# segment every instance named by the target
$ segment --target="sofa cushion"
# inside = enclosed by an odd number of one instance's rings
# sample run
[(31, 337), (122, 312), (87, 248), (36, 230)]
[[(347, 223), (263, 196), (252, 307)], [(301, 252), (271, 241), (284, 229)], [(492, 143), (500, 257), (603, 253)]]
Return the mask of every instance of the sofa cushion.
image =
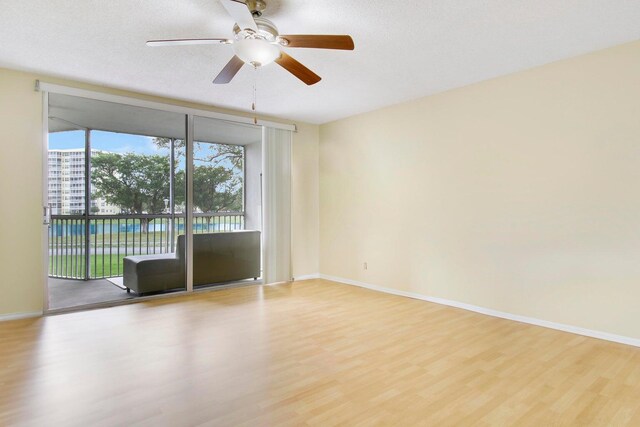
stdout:
[(135, 264), (138, 274), (156, 274), (171, 273), (180, 271), (182, 267), (180, 262), (172, 252), (168, 254), (162, 254), (127, 256), (124, 263)]

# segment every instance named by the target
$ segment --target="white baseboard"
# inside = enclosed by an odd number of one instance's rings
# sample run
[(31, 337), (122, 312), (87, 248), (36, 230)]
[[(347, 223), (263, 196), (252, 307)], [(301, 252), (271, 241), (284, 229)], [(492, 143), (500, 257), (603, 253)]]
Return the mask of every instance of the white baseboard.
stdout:
[(376, 291), (430, 302), (462, 309), (486, 315), (543, 327), (562, 331), (589, 337), (633, 346), (640, 347), (640, 339), (617, 335), (605, 332), (597, 331), (574, 326), (508, 313), (460, 302), (436, 297), (432, 297), (412, 292), (404, 291), (373, 285), (358, 281), (323, 274), (319, 274), (320, 278), (349, 285), (365, 288)]
[(314, 274), (303, 275), (294, 277), (294, 281), (299, 281), (306, 280), (317, 279), (321, 277), (322, 276), (318, 273), (312, 273)]
[(0, 322), (2, 321), (6, 321), (22, 319), (40, 317), (44, 314), (41, 312), (27, 312), (25, 313), (16, 313), (0, 315)]

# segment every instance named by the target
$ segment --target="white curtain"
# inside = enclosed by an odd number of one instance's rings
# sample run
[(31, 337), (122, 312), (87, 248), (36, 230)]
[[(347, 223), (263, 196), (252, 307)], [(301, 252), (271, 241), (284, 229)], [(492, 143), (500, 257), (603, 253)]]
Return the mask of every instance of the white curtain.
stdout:
[(262, 159), (263, 181), (263, 229), (262, 233), (263, 253), (263, 275), (264, 283), (273, 283), (291, 280), (291, 167), (292, 131), (263, 127), (263, 154)]

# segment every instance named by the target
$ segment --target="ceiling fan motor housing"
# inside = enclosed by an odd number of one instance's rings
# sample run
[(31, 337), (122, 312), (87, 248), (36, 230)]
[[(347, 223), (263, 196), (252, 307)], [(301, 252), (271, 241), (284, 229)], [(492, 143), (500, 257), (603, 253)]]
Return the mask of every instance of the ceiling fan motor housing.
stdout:
[(257, 33), (251, 29), (242, 29), (236, 24), (233, 30), (236, 41), (233, 46), (237, 56), (241, 58), (244, 62), (251, 64), (255, 67), (259, 67), (271, 63), (280, 56), (279, 35), (277, 28), (272, 22), (265, 18), (260, 17), (256, 17), (255, 22), (258, 29)]
[(253, 38), (265, 40), (269, 42), (275, 42), (279, 34), (278, 30), (274, 23), (265, 18), (259, 17), (254, 18), (258, 31), (256, 32), (250, 29), (245, 29), (243, 30), (235, 23), (233, 30), (236, 40), (240, 40), (248, 38)]

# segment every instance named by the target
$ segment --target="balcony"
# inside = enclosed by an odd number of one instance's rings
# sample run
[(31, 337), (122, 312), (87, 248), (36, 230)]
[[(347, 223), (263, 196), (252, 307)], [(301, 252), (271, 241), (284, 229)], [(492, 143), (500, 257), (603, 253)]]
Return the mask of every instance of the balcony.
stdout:
[[(58, 309), (109, 301), (114, 301), (136, 297), (128, 293), (122, 282), (123, 266), (123, 258), (132, 255), (162, 254), (175, 252), (177, 236), (185, 232), (185, 217), (181, 214), (133, 215), (52, 215), (49, 233), (49, 262), (48, 273), (49, 277), (50, 309)], [(245, 212), (223, 212), (221, 213), (193, 213), (193, 234), (231, 231), (245, 229)]]
[[(122, 276), (122, 258), (131, 255), (140, 255), (170, 253), (174, 252), (177, 235), (184, 234), (184, 217), (179, 215), (163, 214), (159, 215), (89, 215), (88, 225), (84, 215), (52, 215), (49, 239), (49, 277), (53, 278), (86, 280), (118, 277)], [(244, 212), (226, 212), (224, 213), (194, 213), (193, 233), (205, 233), (231, 231), (244, 229)]]
[[(48, 300), (50, 309), (68, 308), (137, 297), (137, 292), (127, 293), (123, 283), (124, 257), (136, 255), (160, 256), (175, 253), (179, 237), (188, 231), (196, 234), (247, 229), (262, 231), (262, 127), (194, 115), (52, 93), (48, 98), (48, 144), (50, 169), (47, 199), (53, 215), (48, 238)], [(148, 294), (179, 288), (183, 273), (179, 271), (172, 276), (171, 287), (151, 289)], [(185, 216), (182, 212), (207, 212), (189, 215), (190, 230), (185, 230)], [(195, 286), (210, 286), (194, 280)], [(158, 283), (165, 273), (164, 269), (158, 276)], [(200, 265), (195, 255), (193, 264)], [(183, 256), (180, 265), (186, 266)], [(219, 284), (227, 281), (215, 279)]]

